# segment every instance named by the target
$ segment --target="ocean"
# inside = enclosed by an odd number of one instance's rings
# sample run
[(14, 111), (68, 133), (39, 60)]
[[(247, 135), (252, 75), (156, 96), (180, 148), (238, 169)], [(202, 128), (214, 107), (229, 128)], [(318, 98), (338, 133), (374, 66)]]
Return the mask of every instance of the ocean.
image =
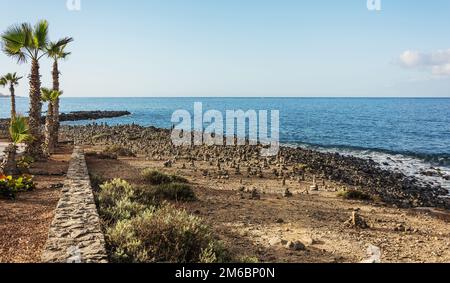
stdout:
[[(219, 110), (225, 114), (225, 110), (280, 110), (280, 141), (287, 145), (299, 145), (323, 151), (330, 151), (372, 159), (391, 169), (398, 170), (410, 175), (418, 175), (430, 182), (438, 182), (450, 189), (450, 181), (435, 176), (427, 177), (420, 174), (421, 171), (434, 170), (443, 175), (450, 174), (450, 98), (62, 98), (61, 112), (92, 110), (126, 110), (132, 113), (130, 116), (96, 121), (107, 123), (111, 125), (132, 123), (148, 126), (171, 128), (171, 115), (175, 110), (182, 109), (193, 112), (194, 102), (202, 102), (204, 110)], [(2, 98), (4, 107), (0, 108), (0, 117), (5, 118), (9, 116), (9, 99)], [(28, 108), (28, 99), (18, 98), (18, 112), (26, 114)], [(87, 121), (66, 123), (71, 125), (91, 123)]]

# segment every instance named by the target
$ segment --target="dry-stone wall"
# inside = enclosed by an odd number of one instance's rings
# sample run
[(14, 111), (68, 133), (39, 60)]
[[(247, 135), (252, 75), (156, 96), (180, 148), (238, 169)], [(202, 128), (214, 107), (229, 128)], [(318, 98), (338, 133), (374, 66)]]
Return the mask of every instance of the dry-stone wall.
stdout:
[(99, 217), (95, 203), (88, 172), (83, 150), (79, 147), (76, 147), (72, 156), (66, 180), (63, 189), (61, 198), (56, 209), (55, 216), (50, 228), (47, 242), (42, 257), (42, 262), (53, 263), (107, 263), (107, 257), (104, 238), (101, 228)]

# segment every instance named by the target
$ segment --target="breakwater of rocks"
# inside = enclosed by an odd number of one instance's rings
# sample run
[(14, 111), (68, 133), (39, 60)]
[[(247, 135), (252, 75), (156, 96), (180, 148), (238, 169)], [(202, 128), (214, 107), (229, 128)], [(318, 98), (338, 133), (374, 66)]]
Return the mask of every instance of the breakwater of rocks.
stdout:
[(133, 125), (112, 126), (94, 124), (86, 126), (64, 126), (61, 130), (62, 137), (66, 140), (73, 141), (77, 144), (92, 145), (99, 144), (121, 146), (147, 158), (172, 162), (179, 160), (188, 160), (189, 162), (202, 161), (209, 161), (215, 171), (233, 170), (237, 175), (244, 171), (249, 176), (264, 178), (263, 171), (267, 172), (268, 170), (281, 179), (304, 179), (306, 175), (341, 183), (349, 188), (355, 188), (376, 196), (386, 203), (395, 205), (399, 207), (431, 207), (450, 208), (450, 203), (448, 199), (448, 191), (440, 186), (422, 182), (414, 176), (410, 176), (384, 169), (377, 163), (372, 160), (364, 159), (351, 156), (344, 156), (337, 153), (326, 153), (302, 148), (282, 147), (278, 155), (270, 158), (265, 158), (260, 155), (261, 146), (246, 145), (242, 146), (207, 146), (175, 147), (171, 142), (169, 130)]

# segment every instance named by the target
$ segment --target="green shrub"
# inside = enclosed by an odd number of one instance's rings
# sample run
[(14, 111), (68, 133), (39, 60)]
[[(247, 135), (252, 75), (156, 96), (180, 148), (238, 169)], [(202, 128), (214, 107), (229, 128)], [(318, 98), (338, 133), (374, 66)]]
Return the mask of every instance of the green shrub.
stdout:
[(142, 214), (146, 210), (146, 206), (140, 203), (134, 202), (127, 198), (125, 198), (117, 201), (114, 206), (106, 206), (100, 205), (99, 213), (105, 221), (112, 223), (116, 223), (120, 221), (125, 220), (131, 219)]
[(186, 201), (192, 201), (196, 200), (195, 194), (191, 187), (187, 184), (173, 183), (163, 184), (155, 186), (145, 187), (147, 186), (136, 188), (135, 195), (135, 200), (147, 204), (154, 204), (156, 200), (156, 202), (163, 200)]
[(239, 263), (253, 264), (260, 263), (259, 259), (257, 257), (245, 256), (244, 257), (240, 257), (238, 260)]
[(129, 183), (124, 180), (120, 179), (114, 179), (108, 182), (107, 182), (100, 186), (100, 190), (97, 196), (99, 201), (103, 206), (108, 207), (114, 206), (117, 202), (123, 199), (129, 199), (133, 194), (133, 188)]
[(144, 180), (147, 184), (154, 185), (166, 184), (171, 182), (171, 180), (170, 176), (167, 175), (154, 170), (148, 169), (147, 169), (142, 172), (142, 176)]
[(338, 193), (338, 197), (341, 197), (348, 200), (363, 200), (367, 201), (368, 200), (372, 200), (372, 197), (368, 194), (364, 192), (357, 190), (353, 189), (349, 189), (347, 190), (343, 190), (339, 192)]
[(107, 146), (103, 151), (104, 154), (109, 154), (124, 157), (136, 157), (136, 154), (132, 151), (131, 150), (118, 145), (114, 145), (112, 146)]
[(24, 175), (17, 178), (10, 176), (0, 175), (0, 197), (14, 200), (18, 192), (28, 192), (32, 191), (37, 187), (33, 180), (31, 176)]
[(131, 202), (130, 200), (133, 195), (133, 189), (131, 185), (125, 181), (120, 179), (114, 179), (114, 180), (107, 182), (100, 186), (100, 189), (96, 195), (96, 198), (98, 205), (99, 212), (102, 217), (105, 220), (113, 223), (136, 215), (141, 211), (142, 207)]
[(124, 263), (146, 263), (159, 262), (184, 263), (199, 262), (204, 259), (210, 261), (219, 258), (213, 254), (212, 244), (213, 240), (210, 231), (200, 218), (191, 215), (168, 204), (163, 204), (159, 209), (155, 208), (149, 209), (141, 215), (129, 220), (120, 221), (115, 225), (108, 229), (106, 233), (106, 238), (110, 251), (110, 257), (113, 262)]
[(100, 190), (100, 186), (106, 182), (106, 181), (103, 177), (93, 173), (90, 173), (89, 175), (90, 177), (91, 185), (95, 193), (96, 192)]
[(207, 264), (210, 263), (227, 263), (232, 262), (232, 258), (230, 254), (226, 248), (225, 248), (221, 242), (217, 241), (211, 241), (208, 246), (207, 248), (203, 249), (201, 254), (200, 255), (199, 263), (203, 263)]
[(33, 157), (29, 156), (22, 156), (17, 162), (17, 166), (21, 169), (25, 169), (25, 170), (30, 168), (33, 163), (35, 163), (35, 159)]
[(175, 175), (171, 175), (170, 178), (171, 178), (171, 182), (176, 183), (181, 183), (186, 184), (190, 182), (185, 178), (180, 176)]
[(150, 169), (146, 169), (142, 172), (142, 176), (145, 182), (150, 185), (157, 185), (173, 183), (188, 183), (188, 180), (182, 177), (174, 175), (169, 175)]

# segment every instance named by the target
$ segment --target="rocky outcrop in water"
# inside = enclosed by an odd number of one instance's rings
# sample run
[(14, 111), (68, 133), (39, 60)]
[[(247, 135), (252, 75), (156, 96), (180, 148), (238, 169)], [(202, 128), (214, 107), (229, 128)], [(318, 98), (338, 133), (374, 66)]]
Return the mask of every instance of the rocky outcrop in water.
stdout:
[(103, 119), (114, 118), (126, 116), (130, 115), (131, 113), (127, 111), (79, 111), (77, 112), (72, 112), (67, 114), (63, 113), (60, 116), (60, 122), (71, 121), (94, 120)]
[(61, 131), (64, 138), (78, 144), (93, 145), (97, 144), (121, 146), (152, 159), (164, 161), (188, 160), (193, 164), (197, 161), (207, 161), (212, 165), (217, 164), (218, 172), (222, 172), (225, 163), (230, 168), (235, 168), (237, 173), (245, 172), (250, 176), (257, 176), (264, 179), (263, 169), (269, 170), (280, 179), (293, 179), (304, 180), (306, 175), (314, 175), (318, 179), (333, 181), (360, 190), (377, 197), (386, 203), (393, 204), (399, 207), (435, 207), (450, 208), (449, 200), (443, 197), (448, 195), (448, 191), (442, 187), (424, 183), (415, 177), (383, 169), (375, 161), (352, 157), (344, 156), (337, 153), (324, 153), (300, 148), (282, 147), (277, 157), (265, 158), (260, 155), (261, 146), (206, 146), (174, 147), (171, 141), (169, 130), (133, 125), (127, 125), (111, 127), (106, 125), (94, 125), (89, 126), (63, 127)]

